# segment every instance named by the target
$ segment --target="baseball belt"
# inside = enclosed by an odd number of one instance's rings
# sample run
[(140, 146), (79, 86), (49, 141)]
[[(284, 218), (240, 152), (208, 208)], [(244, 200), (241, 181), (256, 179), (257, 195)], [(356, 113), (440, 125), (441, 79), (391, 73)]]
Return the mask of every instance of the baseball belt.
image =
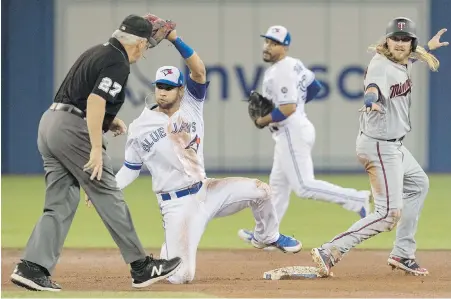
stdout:
[(74, 106), (69, 104), (59, 103), (54, 103), (50, 106), (50, 110), (57, 111), (65, 111), (75, 115), (82, 118), (85, 118), (86, 116), (84, 112), (78, 108)]
[(179, 198), (192, 194), (196, 194), (201, 188), (203, 184), (202, 180), (199, 182), (194, 184), (184, 189), (182, 189), (178, 191), (158, 194), (164, 202), (165, 201), (170, 200), (173, 198)]

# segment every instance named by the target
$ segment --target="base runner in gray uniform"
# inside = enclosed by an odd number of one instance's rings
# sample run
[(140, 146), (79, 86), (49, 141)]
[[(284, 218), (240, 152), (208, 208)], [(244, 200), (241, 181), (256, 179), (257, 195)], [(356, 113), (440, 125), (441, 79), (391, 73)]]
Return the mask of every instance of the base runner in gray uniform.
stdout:
[(440, 37), (447, 29), (442, 29), (431, 39), (425, 48), (418, 46), (415, 25), (410, 19), (402, 17), (390, 21), (386, 30), (386, 39), (371, 49), (377, 50), (366, 71), (364, 80), (365, 94), (365, 106), (361, 108), (360, 128), (356, 142), (356, 150), (359, 161), (364, 167), (369, 176), (375, 203), (375, 211), (351, 226), (347, 231), (336, 236), (330, 241), (317, 248), (311, 250), (312, 259), (317, 265), (320, 275), (325, 277), (330, 275), (330, 269), (352, 248), (364, 241), (382, 232), (392, 231), (397, 225), (396, 238), (393, 249), (388, 259), (388, 264), (394, 268), (398, 268), (415, 275), (427, 275), (428, 271), (418, 265), (415, 258), (416, 246), (415, 235), (420, 215), (429, 187), (428, 177), (424, 171), (403, 143), (403, 139), (411, 129), (409, 109), (411, 105), (411, 69), (414, 62), (419, 60), (427, 63), (431, 70), (437, 71), (440, 62), (428, 51), (444, 46), (448, 46), (447, 42), (440, 42)]

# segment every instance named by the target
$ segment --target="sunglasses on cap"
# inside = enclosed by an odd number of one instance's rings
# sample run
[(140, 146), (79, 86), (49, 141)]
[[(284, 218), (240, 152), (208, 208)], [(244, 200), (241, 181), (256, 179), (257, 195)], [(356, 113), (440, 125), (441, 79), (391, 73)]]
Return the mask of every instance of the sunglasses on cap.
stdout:
[(159, 89), (160, 89), (164, 90), (169, 91), (175, 88), (177, 88), (177, 86), (175, 86), (163, 83), (156, 83), (156, 87)]
[(394, 36), (390, 37), (390, 39), (396, 42), (400, 41), (405, 42), (407, 42), (412, 41), (412, 37), (406, 36)]

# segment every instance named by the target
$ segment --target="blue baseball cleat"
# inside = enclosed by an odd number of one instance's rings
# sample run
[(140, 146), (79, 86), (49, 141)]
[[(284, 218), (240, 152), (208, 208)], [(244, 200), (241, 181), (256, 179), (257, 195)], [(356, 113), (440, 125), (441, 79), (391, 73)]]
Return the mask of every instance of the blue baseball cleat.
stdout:
[(247, 243), (250, 243), (253, 238), (253, 231), (245, 229), (241, 229), (238, 231), (238, 235), (240, 239)]
[(282, 234), (281, 233), (277, 241), (269, 244), (265, 244), (258, 241), (254, 238), (252, 238), (251, 243), (255, 248), (262, 249), (270, 248), (282, 250), (280, 251), (285, 252), (296, 253), (301, 250), (302, 246), (301, 242), (291, 237), (286, 236)]
[[(253, 238), (253, 231), (245, 229), (240, 229), (238, 232), (238, 237), (246, 243), (251, 243), (251, 242)], [(271, 246), (263, 248), (263, 250), (268, 251), (272, 251), (277, 250), (277, 248), (273, 246)]]

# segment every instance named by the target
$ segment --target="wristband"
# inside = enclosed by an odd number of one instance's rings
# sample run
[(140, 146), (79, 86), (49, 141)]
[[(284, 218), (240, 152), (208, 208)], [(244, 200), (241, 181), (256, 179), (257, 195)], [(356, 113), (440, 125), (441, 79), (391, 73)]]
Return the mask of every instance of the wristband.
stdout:
[(286, 119), (286, 116), (278, 109), (280, 108), (276, 108), (272, 110), (271, 115), (272, 119), (274, 122), (278, 122), (282, 121)]
[(186, 59), (193, 55), (194, 51), (193, 49), (184, 42), (183, 41), (180, 37), (177, 37), (173, 43), (176, 48), (180, 53), (183, 58)]
[(364, 102), (366, 107), (372, 107), (372, 104), (376, 102), (377, 100), (377, 96), (376, 94), (372, 92), (368, 92), (364, 97)]

